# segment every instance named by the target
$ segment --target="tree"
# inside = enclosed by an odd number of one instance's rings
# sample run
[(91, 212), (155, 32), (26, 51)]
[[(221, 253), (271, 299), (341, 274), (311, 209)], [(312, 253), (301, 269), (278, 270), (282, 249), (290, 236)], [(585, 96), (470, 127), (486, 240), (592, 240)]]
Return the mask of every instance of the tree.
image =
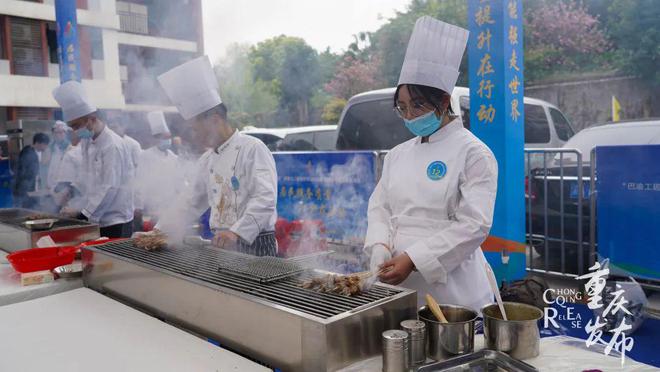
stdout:
[(304, 125), (310, 123), (310, 100), (320, 85), (318, 53), (302, 39), (281, 35), (259, 43), (249, 51), (249, 59), (253, 67), (255, 83), (265, 83), (270, 93), (277, 97), (280, 110), (289, 115), (281, 115), (277, 118), (278, 124), (291, 124)]
[(658, 2), (654, 0), (642, 0), (632, 1), (614, 0), (609, 9), (612, 18), (611, 27), (611, 34), (617, 47), (617, 55), (619, 59), (619, 66), (628, 73), (642, 77), (644, 81), (656, 86), (660, 85), (660, 9)]
[(369, 60), (363, 61), (347, 55), (338, 68), (334, 78), (330, 82), (325, 85), (325, 90), (332, 95), (347, 100), (354, 95), (366, 91), (384, 87), (384, 85), (379, 76), (380, 60), (375, 57)]
[(215, 70), (219, 83), (222, 98), (229, 110), (229, 118), (240, 127), (250, 125), (263, 126), (269, 117), (273, 116), (278, 104), (277, 98), (267, 88), (263, 82), (255, 82), (253, 76), (253, 70), (248, 58), (250, 46), (235, 44), (227, 48), (226, 56), (216, 63)]
[(323, 109), (322, 119), (324, 123), (331, 124), (336, 124), (339, 120), (342, 112), (347, 103), (345, 99), (334, 97), (327, 103)]
[(596, 57), (610, 49), (610, 44), (605, 33), (601, 27), (597, 17), (589, 14), (585, 5), (571, 0), (545, 1), (535, 6), (529, 7), (525, 13), (525, 73), (528, 80), (540, 79), (550, 74), (559, 72), (593, 69), (594, 65), (602, 65), (603, 60)]

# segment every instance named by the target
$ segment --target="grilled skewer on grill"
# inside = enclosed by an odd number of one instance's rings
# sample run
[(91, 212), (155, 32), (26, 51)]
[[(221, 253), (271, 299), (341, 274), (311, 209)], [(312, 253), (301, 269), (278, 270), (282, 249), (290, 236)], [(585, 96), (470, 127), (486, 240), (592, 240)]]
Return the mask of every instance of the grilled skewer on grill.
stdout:
[(301, 284), (303, 288), (322, 293), (333, 293), (348, 296), (355, 296), (361, 294), (364, 287), (365, 281), (371, 274), (370, 272), (347, 275), (336, 275), (330, 274), (320, 277), (316, 277), (306, 281)]
[(144, 249), (148, 251), (153, 251), (161, 249), (167, 246), (167, 235), (159, 230), (154, 230), (152, 233), (139, 236), (134, 239), (134, 245), (139, 248)]

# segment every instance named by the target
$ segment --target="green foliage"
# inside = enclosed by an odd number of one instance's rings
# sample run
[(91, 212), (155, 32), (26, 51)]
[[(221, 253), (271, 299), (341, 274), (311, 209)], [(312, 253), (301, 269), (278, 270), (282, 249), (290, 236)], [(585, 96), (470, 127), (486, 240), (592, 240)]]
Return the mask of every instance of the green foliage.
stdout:
[(328, 124), (334, 124), (338, 123), (340, 117), (343, 110), (347, 103), (345, 99), (334, 97), (324, 106), (323, 111), (322, 117), (323, 123)]
[(614, 0), (608, 9), (612, 20), (610, 24), (612, 38), (617, 47), (617, 62), (623, 71), (641, 77), (650, 84), (656, 86), (660, 85), (660, 3), (655, 0)]

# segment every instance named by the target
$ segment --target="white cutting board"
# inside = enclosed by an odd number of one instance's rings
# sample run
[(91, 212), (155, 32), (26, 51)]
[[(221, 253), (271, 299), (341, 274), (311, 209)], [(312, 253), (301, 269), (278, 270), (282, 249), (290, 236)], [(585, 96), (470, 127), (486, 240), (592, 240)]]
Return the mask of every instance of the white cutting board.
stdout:
[(206, 341), (86, 288), (82, 288), (30, 301), (0, 307), (0, 371), (101, 372), (142, 371), (271, 371), (266, 368), (240, 356), (212, 345)]

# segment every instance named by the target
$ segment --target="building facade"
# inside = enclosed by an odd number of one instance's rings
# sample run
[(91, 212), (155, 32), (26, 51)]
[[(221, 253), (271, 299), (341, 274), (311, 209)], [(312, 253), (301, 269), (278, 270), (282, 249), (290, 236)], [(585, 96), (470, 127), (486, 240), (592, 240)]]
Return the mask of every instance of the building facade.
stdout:
[[(81, 54), (80, 60), (83, 83), (90, 97), (99, 109), (121, 111), (126, 118), (136, 123), (143, 123), (145, 111), (160, 110), (171, 113), (175, 112), (158, 86), (157, 75), (187, 60), (203, 54), (203, 44), (201, 0), (74, 0), (77, 4), (78, 31)], [(0, 128), (6, 121), (21, 119), (57, 119), (60, 113), (51, 92), (59, 83), (59, 73), (54, 0), (1, 0), (0, 5)]]

